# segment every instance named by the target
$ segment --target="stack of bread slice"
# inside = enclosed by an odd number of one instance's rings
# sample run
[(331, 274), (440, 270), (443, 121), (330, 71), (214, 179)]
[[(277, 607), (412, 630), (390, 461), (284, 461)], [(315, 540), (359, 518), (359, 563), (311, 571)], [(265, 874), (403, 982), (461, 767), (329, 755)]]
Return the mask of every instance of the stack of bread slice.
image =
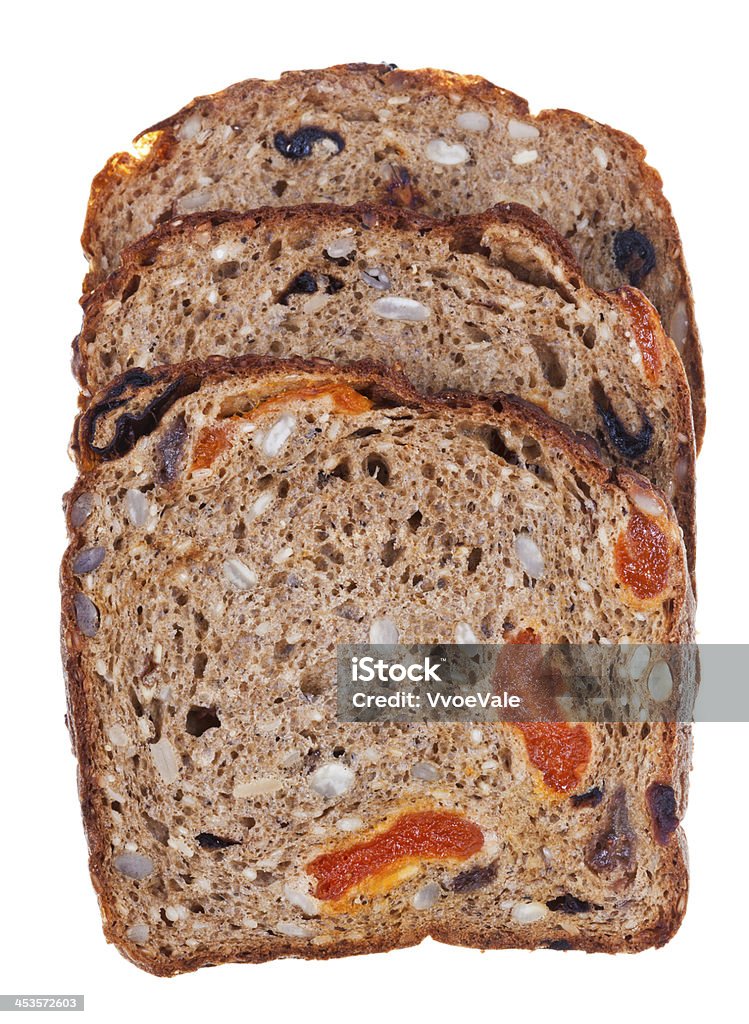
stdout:
[(675, 222), (642, 148), (628, 136), (564, 110), (530, 116), (525, 101), (480, 79), (382, 66), (349, 65), (240, 84), (199, 100), (137, 137), (135, 155), (117, 154), (94, 181), (83, 239), (90, 263), (73, 363), (83, 394), (72, 446), (81, 474), (66, 503), (70, 543), (63, 562), (63, 651), (91, 870), (108, 936), (134, 963), (163, 976), (220, 962), (334, 956), (413, 944), (426, 936), (472, 946), (632, 951), (668, 941), (685, 913), (687, 873), (682, 830), (690, 755), (689, 729), (678, 723), (492, 725), (344, 723), (336, 715), (335, 648), (342, 643), (636, 644), (640, 675), (660, 671), (650, 647), (691, 642), (694, 634), (694, 462), (704, 423), (703, 380), (689, 285)]

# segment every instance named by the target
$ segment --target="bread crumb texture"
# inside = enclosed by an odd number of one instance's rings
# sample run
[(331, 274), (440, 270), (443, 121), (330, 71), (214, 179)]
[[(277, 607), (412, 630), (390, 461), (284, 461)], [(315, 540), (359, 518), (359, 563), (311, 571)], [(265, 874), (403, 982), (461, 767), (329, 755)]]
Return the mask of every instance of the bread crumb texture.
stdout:
[[(690, 639), (691, 597), (679, 529), (665, 499), (634, 473), (610, 470), (575, 436), (518, 400), (424, 399), (393, 373), (298, 362), (232, 365), (215, 362), (160, 373), (81, 417), (76, 450), (85, 471), (67, 500), (70, 546), (63, 563), (64, 635), (70, 711), (93, 874), (108, 936), (136, 964), (163, 975), (227, 961), (259, 961), (281, 956), (324, 957), (409, 945), (426, 937), (464, 945), (634, 950), (665, 942), (679, 925), (687, 895), (683, 837), (677, 826), (686, 798), (689, 734), (679, 727), (635, 723), (587, 726), (586, 759), (572, 789), (550, 786), (529, 756), (522, 730), (509, 726), (347, 724), (336, 721), (335, 645), (391, 637), (406, 642), (451, 643), (469, 636), (494, 644), (529, 629), (545, 642), (651, 644)], [(653, 549), (661, 560), (646, 592), (632, 584), (633, 565), (646, 575)], [(634, 516), (649, 522), (647, 537), (630, 542)], [(628, 544), (628, 576), (616, 552)], [(191, 384), (168, 392), (176, 381), (189, 372)]]

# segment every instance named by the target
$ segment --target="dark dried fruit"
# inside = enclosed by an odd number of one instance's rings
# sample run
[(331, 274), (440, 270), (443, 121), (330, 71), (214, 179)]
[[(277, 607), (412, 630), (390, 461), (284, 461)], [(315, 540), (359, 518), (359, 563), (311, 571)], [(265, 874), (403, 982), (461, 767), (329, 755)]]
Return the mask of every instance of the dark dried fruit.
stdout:
[(601, 787), (595, 786), (581, 794), (575, 794), (570, 797), (572, 803), (574, 807), (594, 807), (599, 805), (603, 798), (604, 793)]
[(178, 415), (156, 447), (158, 466), (156, 473), (156, 478), (160, 484), (165, 485), (173, 482), (177, 477), (182, 459), (187, 438), (187, 429), (184, 415)]
[(675, 794), (673, 789), (670, 785), (661, 783), (652, 783), (648, 788), (646, 794), (647, 803), (652, 817), (656, 840), (660, 845), (665, 845), (679, 824)]
[(549, 941), (546, 948), (553, 950), (564, 951), (568, 951), (573, 948), (572, 943), (566, 939), (558, 939), (556, 940)]
[(594, 382), (591, 386), (591, 390), (597, 410), (605, 429), (607, 442), (615, 449), (617, 454), (631, 461), (635, 461), (645, 455), (650, 447), (654, 433), (652, 423), (643, 409), (639, 410), (642, 422), (642, 426), (637, 434), (630, 433), (624, 426), (614, 411), (610, 401), (599, 382)]
[(635, 852), (636, 838), (634, 832), (630, 826), (625, 793), (623, 787), (616, 791), (611, 800), (611, 808), (608, 822), (603, 832), (591, 841), (585, 853), (584, 860), (589, 869), (595, 873), (610, 875), (616, 874), (633, 875), (636, 865)]
[(313, 146), (323, 140), (328, 140), (336, 146), (336, 152), (332, 155), (338, 155), (344, 148), (345, 142), (342, 136), (337, 132), (314, 126), (306, 126), (289, 135), (283, 132), (277, 132), (274, 136), (274, 146), (284, 157), (294, 160), (302, 159), (311, 155)]
[(220, 849), (229, 847), (235, 845), (239, 845), (240, 841), (220, 837), (208, 832), (202, 832), (196, 836), (196, 840), (201, 848), (208, 849)]
[(588, 901), (582, 900), (568, 893), (566, 893), (547, 902), (546, 904), (549, 909), (555, 912), (560, 912), (568, 914), (588, 913), (591, 909), (591, 905)]
[(142, 370), (131, 371), (130, 379), (122, 381), (108, 392), (108, 397), (92, 409), (88, 416), (87, 429), (89, 448), (103, 461), (109, 461), (127, 454), (141, 438), (153, 432), (165, 414), (178, 399), (197, 391), (201, 384), (200, 378), (193, 374), (186, 374), (176, 379), (138, 413), (125, 412), (117, 418), (112, 439), (104, 446), (95, 445), (96, 430), (99, 420), (104, 416), (127, 404), (128, 398), (118, 398), (129, 384), (139, 389), (153, 382)]
[(449, 887), (454, 893), (468, 893), (476, 891), (489, 885), (494, 881), (497, 875), (497, 867), (495, 863), (473, 868), (459, 873), (452, 880)]
[(638, 288), (644, 279), (656, 265), (656, 256), (654, 247), (650, 240), (643, 234), (633, 229), (628, 229), (617, 233), (614, 239), (613, 248), (615, 264), (618, 270), (626, 274), (631, 285)]
[(318, 288), (316, 279), (314, 275), (308, 271), (304, 271), (291, 281), (291, 282), (278, 298), (277, 303), (284, 306), (288, 305), (288, 297), (295, 294), (313, 294), (317, 292)]

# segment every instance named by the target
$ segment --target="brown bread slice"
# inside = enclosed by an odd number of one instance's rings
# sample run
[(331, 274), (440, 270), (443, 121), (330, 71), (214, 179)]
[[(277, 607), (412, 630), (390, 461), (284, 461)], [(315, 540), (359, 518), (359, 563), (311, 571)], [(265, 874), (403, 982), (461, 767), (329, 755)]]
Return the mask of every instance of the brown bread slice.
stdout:
[[(70, 544), (62, 566), (64, 659), (90, 865), (108, 939), (139, 966), (163, 976), (227, 961), (261, 961), (280, 956), (326, 957), (405, 946), (430, 935), (442, 941), (475, 946), (631, 951), (668, 941), (684, 913), (687, 883), (684, 838), (676, 823), (686, 807), (689, 729), (670, 725), (574, 726), (590, 746), (571, 780), (552, 784), (530, 761), (522, 734), (511, 725), (354, 725), (336, 721), (335, 644), (345, 642), (453, 642), (473, 634), (483, 642), (498, 642), (532, 630), (541, 641), (662, 643), (692, 640), (692, 598), (678, 526), (668, 504), (643, 477), (604, 466), (586, 443), (527, 403), (505, 395), (492, 405), (467, 397), (423, 398), (395, 373), (365, 363), (344, 370), (322, 361), (213, 360), (145, 374), (131, 370), (79, 418), (73, 446), (84, 473), (66, 499)], [(320, 857), (334, 855), (334, 879), (351, 847), (403, 826), (415, 814), (458, 825), (469, 837), (448, 856), (420, 856), (332, 898), (320, 885)], [(616, 553), (635, 528), (651, 537), (649, 586), (628, 575)]]
[(487, 213), (440, 222), (395, 210), (366, 207), (350, 209), (322, 205), (307, 208), (267, 209), (244, 215), (195, 215), (169, 224), (124, 253), (122, 267), (86, 301), (82, 331), (76, 342), (75, 365), (83, 386), (94, 391), (131, 366), (151, 367), (214, 354), (237, 356), (249, 353), (327, 357), (340, 361), (368, 358), (399, 364), (417, 387), (432, 391), (450, 388), (476, 392), (511, 391), (540, 405), (555, 418), (596, 437), (608, 459), (640, 471), (669, 494), (684, 530), (690, 566), (694, 564), (694, 446), (689, 390), (680, 359), (648, 300), (630, 286), (608, 295), (588, 287), (567, 245), (546, 223), (522, 206), (502, 205)]
[(477, 77), (434, 70), (402, 71), (383, 65), (345, 65), (322, 70), (289, 72), (276, 81), (249, 80), (194, 102), (136, 137), (136, 154), (117, 153), (94, 180), (82, 242), (92, 267), (85, 286), (90, 289), (118, 266), (121, 249), (172, 217), (200, 210), (246, 210), (265, 205), (295, 205), (313, 202), (383, 201), (435, 216), (477, 213), (505, 200), (525, 204), (544, 217), (569, 241), (589, 283), (605, 290), (628, 284), (642, 288), (658, 309), (666, 329), (682, 353), (691, 385), (698, 445), (704, 432), (704, 380), (689, 281), (678, 232), (658, 174), (645, 163), (645, 149), (630, 136), (567, 110), (548, 110), (530, 117), (526, 101)]

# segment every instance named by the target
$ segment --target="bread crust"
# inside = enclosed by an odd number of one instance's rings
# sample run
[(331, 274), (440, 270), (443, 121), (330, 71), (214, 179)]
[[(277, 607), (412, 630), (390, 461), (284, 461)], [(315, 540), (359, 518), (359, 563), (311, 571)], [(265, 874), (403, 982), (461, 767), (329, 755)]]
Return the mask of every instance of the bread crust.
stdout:
[[(100, 901), (105, 934), (129, 960), (155, 975), (168, 976), (223, 962), (260, 963), (283, 956), (316, 959), (385, 951), (417, 943), (427, 936), (450, 944), (491, 948), (537, 948), (546, 944), (543, 924), (531, 925), (525, 932), (501, 928), (490, 940), (463, 927), (414, 928), (408, 933), (385, 933), (359, 940), (341, 937), (332, 949), (313, 948), (304, 940), (281, 939), (270, 949), (260, 940), (249, 948), (176, 958), (150, 955), (135, 943), (125, 942), (115, 926), (115, 910), (107, 884), (108, 844), (95, 802), (95, 719), (91, 704), (86, 698), (87, 682), (83, 665), (81, 633), (76, 627), (74, 600), (76, 588), (72, 567), (76, 544), (71, 544), (64, 558), (61, 573), (62, 605), (62, 648), (67, 687), (68, 723), (78, 764), (78, 784), (89, 851), (91, 877)], [(601, 461), (589, 439), (550, 419), (540, 409), (510, 395), (497, 396), (493, 403), (463, 394), (420, 395), (397, 370), (364, 361), (345, 369), (320, 359), (276, 361), (255, 356), (233, 361), (216, 357), (209, 360), (160, 369), (153, 374), (153, 385), (161, 391), (187, 373), (194, 377), (192, 392), (226, 381), (266, 387), (268, 395), (280, 391), (290, 382), (337, 381), (417, 409), (429, 411), (459, 410), (483, 423), (517, 422), (564, 454), (573, 468), (588, 480), (628, 495), (633, 487), (645, 488), (668, 507), (666, 500), (633, 471), (610, 469)], [(659, 883), (664, 892), (681, 894), (666, 907), (656, 923), (630, 935), (581, 935), (574, 948), (591, 952), (633, 952), (666, 943), (678, 929), (685, 910), (688, 879), (685, 840), (680, 828), (665, 847)], [(95, 397), (91, 407), (78, 416), (72, 445), (83, 474), (66, 497), (66, 519), (71, 539), (76, 534), (71, 512), (77, 496), (91, 489), (99, 468), (106, 460), (91, 447), (89, 430), (96, 408), (123, 395), (123, 378)], [(657, 724), (659, 777), (673, 785), (680, 818), (686, 805), (690, 734), (687, 725)], [(687, 643), (693, 639), (693, 602), (684, 561), (679, 586), (674, 593), (672, 619), (664, 643)], [(675, 517), (669, 509), (668, 520), (675, 529)], [(122, 406), (112, 414), (122, 414)]]
[[(116, 188), (126, 179), (146, 181), (154, 169), (168, 164), (178, 144), (176, 129), (190, 113), (219, 112), (238, 99), (251, 95), (258, 99), (271, 97), (277, 90), (297, 91), (300, 96), (321, 82), (329, 89), (346, 91), (352, 84), (366, 78), (375, 86), (387, 81), (389, 86), (418, 99), (432, 94), (477, 100), (535, 126), (549, 127), (572, 132), (591, 126), (604, 132), (614, 148), (625, 151), (640, 177), (639, 192), (662, 213), (665, 247), (679, 280), (679, 293), (683, 294), (688, 327), (683, 352), (683, 358), (691, 388), (696, 441), (699, 450), (705, 429), (705, 392), (700, 343), (695, 319), (693, 297), (678, 230), (668, 202), (663, 194), (660, 174), (646, 163), (644, 147), (629, 135), (568, 110), (545, 110), (532, 117), (526, 100), (477, 76), (464, 76), (434, 69), (403, 71), (386, 65), (344, 64), (321, 70), (286, 72), (278, 81), (248, 80), (211, 95), (196, 98), (177, 113), (158, 122), (135, 137), (136, 148), (147, 140), (150, 146), (140, 157), (127, 153), (116, 153), (94, 178), (82, 238), (84, 252), (98, 256), (97, 226), (105, 215), (106, 206)], [(84, 291), (91, 291), (101, 280), (101, 269), (95, 269), (85, 278)]]
[[(81, 299), (84, 315), (82, 330), (73, 342), (73, 370), (85, 390), (96, 384), (96, 374), (91, 374), (84, 337), (96, 335), (105, 317), (108, 302), (120, 298), (128, 282), (137, 275), (147, 275), (149, 264), (157, 264), (161, 250), (168, 254), (170, 245), (189, 246), (191, 238), (203, 231), (229, 225), (246, 235), (280, 234), (287, 228), (308, 227), (319, 230), (329, 226), (337, 231), (353, 225), (379, 229), (384, 233), (401, 233), (405, 236), (426, 235), (445, 242), (449, 249), (462, 238), (479, 238), (496, 225), (506, 226), (525, 236), (530, 246), (542, 246), (568, 284), (576, 289), (583, 286), (582, 271), (570, 246), (547, 221), (520, 204), (502, 203), (483, 213), (437, 220), (411, 211), (366, 203), (343, 207), (332, 204), (309, 204), (293, 208), (265, 207), (249, 212), (223, 211), (190, 214), (166, 223), (122, 251), (120, 268), (93, 291)], [(628, 322), (632, 319), (632, 303), (636, 304), (648, 321), (664, 374), (676, 396), (671, 415), (672, 435), (684, 437), (685, 479), (675, 502), (685, 539), (693, 586), (696, 551), (696, 531), (694, 498), (695, 458), (690, 391), (679, 355), (673, 342), (665, 333), (655, 310), (645, 296), (635, 288), (628, 287), (609, 293), (590, 288), (591, 293), (606, 301), (616, 301)]]

